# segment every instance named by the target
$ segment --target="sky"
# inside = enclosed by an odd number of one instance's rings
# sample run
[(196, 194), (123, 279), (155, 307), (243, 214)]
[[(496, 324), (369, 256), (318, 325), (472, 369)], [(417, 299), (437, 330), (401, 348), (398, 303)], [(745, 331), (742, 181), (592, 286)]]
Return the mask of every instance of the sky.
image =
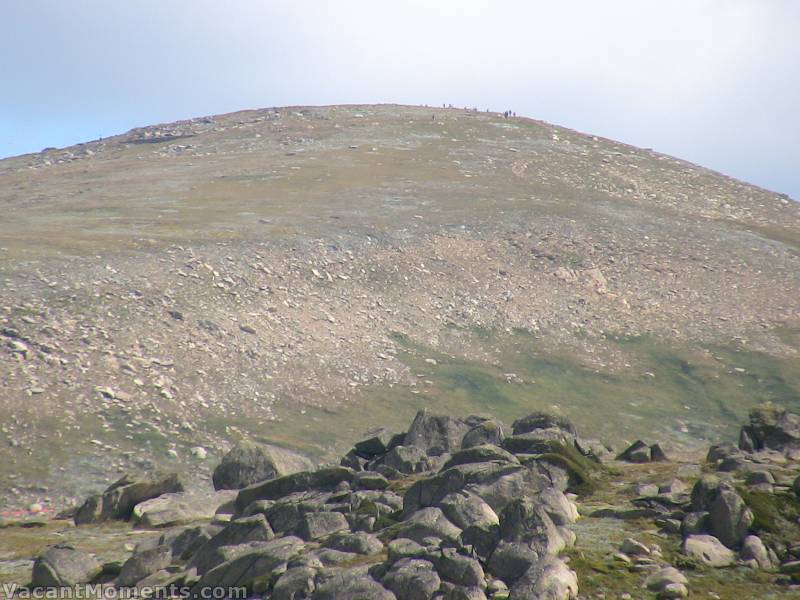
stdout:
[(314, 0), (0, 0), (0, 158), (118, 134), (138, 126), (259, 107), (353, 103), (447, 104), (505, 110), (670, 154), (800, 199), (800, 3), (793, 0), (566, 0), (543, 2), (532, 0)]

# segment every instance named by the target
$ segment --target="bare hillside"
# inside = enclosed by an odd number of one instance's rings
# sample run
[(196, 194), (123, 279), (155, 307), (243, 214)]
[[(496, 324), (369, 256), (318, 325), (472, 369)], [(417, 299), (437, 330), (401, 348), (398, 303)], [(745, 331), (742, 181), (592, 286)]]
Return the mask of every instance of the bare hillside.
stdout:
[(57, 509), (104, 485), (129, 466), (169, 465), (203, 479), (229, 445), (245, 435), (304, 450), (325, 461), (373, 424), (405, 423), (422, 406), (460, 414), (489, 412), (505, 419), (535, 409), (557, 410), (611, 444), (648, 432), (678, 448), (733, 435), (752, 404), (769, 399), (800, 409), (800, 205), (784, 197), (671, 157), (528, 119), (461, 110), (397, 106), (346, 106), (255, 110), (136, 129), (120, 136), (0, 161), (0, 492), (0, 504), (12, 509), (36, 500)]

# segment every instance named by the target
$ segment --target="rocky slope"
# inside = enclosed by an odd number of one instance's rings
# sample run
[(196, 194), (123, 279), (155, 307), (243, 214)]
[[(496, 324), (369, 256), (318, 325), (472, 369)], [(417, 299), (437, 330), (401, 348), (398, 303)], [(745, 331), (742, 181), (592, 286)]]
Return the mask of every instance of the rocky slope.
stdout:
[[(581, 598), (683, 598), (689, 595), (721, 599), (797, 597), (800, 587), (800, 416), (770, 403), (754, 408), (737, 444), (714, 444), (700, 463), (672, 459), (656, 444), (636, 443), (614, 459), (603, 444), (580, 437), (574, 425), (563, 417), (536, 412), (509, 425), (489, 416), (459, 418), (420, 411), (404, 433), (383, 428), (371, 432), (337, 463), (307, 470), (298, 456), (247, 441), (234, 448), (214, 470), (215, 488), (198, 495), (184, 489), (176, 475), (129, 475), (84, 502), (72, 515), (77, 528), (60, 525), (63, 538), (81, 540), (77, 533), (90, 528), (90, 539), (107, 543), (99, 552), (88, 552), (84, 542), (51, 545), (15, 574), (25, 585), (14, 592), (89, 584), (99, 598), (105, 589), (135, 587), (140, 593), (176, 597), (213, 597), (282, 599), (424, 600), (437, 599), (566, 600)], [(135, 522), (138, 543), (120, 545), (127, 538), (101, 524), (120, 520)]]
[(213, 465), (241, 438), (254, 438), (330, 461), (371, 424), (399, 428), (425, 405), (457, 414), (485, 411), (509, 421), (532, 410), (557, 410), (618, 447), (640, 435), (682, 450), (731, 436), (754, 402), (773, 399), (799, 409), (800, 207), (788, 199), (673, 158), (533, 120), (464, 110), (390, 106), (259, 109), (138, 129), (116, 137), (0, 161), (0, 449), (0, 518), (17, 518), (31, 506), (54, 513), (133, 469), (167, 468), (200, 483), (210, 478)]

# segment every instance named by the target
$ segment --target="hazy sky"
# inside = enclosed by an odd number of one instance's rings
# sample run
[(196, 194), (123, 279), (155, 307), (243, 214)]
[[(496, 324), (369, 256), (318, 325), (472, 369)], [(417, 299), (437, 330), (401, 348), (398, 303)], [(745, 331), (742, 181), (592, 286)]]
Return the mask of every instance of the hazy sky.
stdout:
[(316, 0), (0, 0), (0, 157), (122, 133), (132, 127), (242, 109), (277, 105), (387, 102), (467, 105), (498, 110), (509, 108), (520, 114), (663, 151), (800, 199), (800, 2), (789, 0), (584, 1)]

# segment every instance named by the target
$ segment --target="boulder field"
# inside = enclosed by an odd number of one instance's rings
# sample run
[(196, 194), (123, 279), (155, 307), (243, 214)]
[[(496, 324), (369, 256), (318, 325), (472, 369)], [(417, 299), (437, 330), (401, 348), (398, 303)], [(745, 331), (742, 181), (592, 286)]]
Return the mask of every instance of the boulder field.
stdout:
[[(580, 505), (584, 499), (602, 497), (623, 465), (640, 469), (649, 464), (665, 465), (672, 459), (659, 445), (637, 441), (621, 453), (582, 436), (565, 417), (535, 412), (508, 425), (487, 416), (452, 417), (422, 410), (404, 433), (381, 429), (370, 431), (336, 464), (314, 466), (307, 458), (281, 448), (247, 441), (237, 444), (218, 466), (212, 479), (216, 490), (187, 491), (174, 474), (126, 475), (99, 495), (90, 497), (72, 513), (76, 526), (129, 520), (154, 533), (141, 539), (123, 562), (111, 562), (64, 543), (46, 549), (34, 562), (30, 588), (54, 588), (92, 582), (115, 587), (159, 588), (199, 598), (235, 588), (246, 597), (282, 600), (463, 600), (567, 600), (578, 597), (581, 580), (573, 559)], [(631, 536), (623, 539), (613, 558), (638, 579), (635, 589), (659, 598), (685, 598), (692, 590), (691, 572), (696, 569), (749, 569), (766, 574), (771, 583), (793, 590), (800, 579), (800, 464), (800, 417), (770, 403), (753, 409), (737, 444), (715, 444), (694, 471), (691, 486), (676, 478), (661, 485), (642, 483), (628, 503), (595, 507), (581, 519), (652, 520), (675, 554)]]

